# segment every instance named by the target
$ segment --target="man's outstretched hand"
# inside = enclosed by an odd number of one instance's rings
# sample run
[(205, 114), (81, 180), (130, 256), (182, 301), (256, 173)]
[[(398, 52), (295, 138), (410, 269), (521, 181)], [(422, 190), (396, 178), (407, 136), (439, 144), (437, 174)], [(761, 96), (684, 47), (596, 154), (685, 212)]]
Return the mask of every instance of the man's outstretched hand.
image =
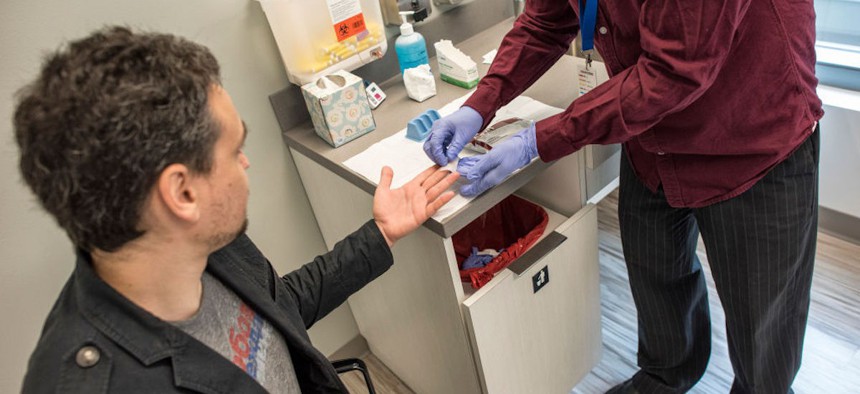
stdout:
[(454, 197), (455, 193), (451, 191), (446, 191), (459, 177), (459, 173), (441, 169), (437, 166), (430, 167), (401, 187), (396, 189), (390, 189), (394, 171), (386, 165), (382, 170), (380, 181), (375, 193), (373, 203), (373, 218), (390, 247), (399, 239), (415, 230), (440, 208)]

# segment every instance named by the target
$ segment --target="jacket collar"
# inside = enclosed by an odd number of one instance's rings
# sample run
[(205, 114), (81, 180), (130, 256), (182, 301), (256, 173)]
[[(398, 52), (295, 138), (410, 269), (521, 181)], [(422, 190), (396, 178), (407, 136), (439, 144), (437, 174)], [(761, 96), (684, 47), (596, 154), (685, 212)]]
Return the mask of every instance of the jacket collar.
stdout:
[[(94, 327), (146, 366), (170, 358), (174, 371), (174, 385), (202, 392), (219, 393), (265, 393), (264, 389), (253, 378), (212, 349), (188, 335), (176, 327), (162, 320), (136, 305), (115, 290), (97, 276), (92, 266), (91, 255), (79, 249), (74, 275), (74, 296), (82, 314)], [(252, 307), (255, 300), (247, 300)]]
[(83, 316), (95, 327), (144, 364), (148, 366), (170, 356), (178, 349), (186, 345), (190, 338), (180, 330), (139, 307), (126, 298), (97, 276), (93, 268), (90, 254), (78, 249), (76, 265), (73, 277), (76, 302)]
[(289, 296), (274, 282), (280, 280), (266, 258), (246, 235), (242, 235), (228, 248), (224, 248), (214, 253), (210, 258), (206, 270), (231, 289), (253, 309), (278, 330), (286, 341), (301, 388), (303, 393), (322, 392), (330, 393), (337, 392), (347, 392), (328, 359), (311, 344), (301, 320), (291, 320), (279, 304), (280, 298)]
[[(283, 335), (292, 350), (296, 346), (302, 347), (309, 346), (301, 351), (315, 350), (301, 333), (304, 332), (304, 327), (298, 327), (295, 322), (291, 321), (276, 303), (276, 298), (283, 295), (277, 293), (277, 286), (270, 282), (277, 278), (263, 255), (255, 248), (246, 248), (242, 243), (252, 244), (248, 238), (244, 235), (235, 241), (238, 247), (221, 249), (210, 256), (206, 270), (233, 291), (257, 313), (263, 317)], [(236, 264), (240, 262), (249, 262), (256, 259), (262, 259), (261, 264)], [(267, 270), (262, 272), (254, 272), (254, 270)]]

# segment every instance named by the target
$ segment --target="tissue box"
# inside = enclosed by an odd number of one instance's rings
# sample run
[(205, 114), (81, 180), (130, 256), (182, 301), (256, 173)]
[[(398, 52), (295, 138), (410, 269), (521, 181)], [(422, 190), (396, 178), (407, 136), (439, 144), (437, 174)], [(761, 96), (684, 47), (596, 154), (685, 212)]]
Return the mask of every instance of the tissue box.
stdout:
[(306, 104), (310, 113), (316, 133), (331, 145), (337, 147), (375, 129), (375, 124), (363, 85), (362, 79), (346, 71), (337, 71), (314, 82), (303, 85), (301, 89)]

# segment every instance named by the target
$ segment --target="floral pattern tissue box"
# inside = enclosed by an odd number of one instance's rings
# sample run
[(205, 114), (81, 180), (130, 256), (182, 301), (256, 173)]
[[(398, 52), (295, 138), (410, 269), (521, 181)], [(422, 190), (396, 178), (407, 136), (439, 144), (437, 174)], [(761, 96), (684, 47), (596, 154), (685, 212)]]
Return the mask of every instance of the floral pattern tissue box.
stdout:
[(302, 86), (303, 97), (310, 113), (316, 133), (334, 147), (338, 147), (354, 139), (375, 129), (375, 124), (367, 98), (362, 79), (346, 71), (338, 71)]

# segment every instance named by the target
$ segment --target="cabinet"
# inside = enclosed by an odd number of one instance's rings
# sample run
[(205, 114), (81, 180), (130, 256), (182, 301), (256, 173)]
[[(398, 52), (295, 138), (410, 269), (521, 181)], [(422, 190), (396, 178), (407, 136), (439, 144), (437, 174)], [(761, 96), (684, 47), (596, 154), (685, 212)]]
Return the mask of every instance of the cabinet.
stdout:
[[(567, 238), (560, 245), (535, 258), (534, 264), (519, 275), (508, 269), (497, 274), (491, 282), (474, 293), (469, 285), (460, 282), (451, 237), (444, 238), (424, 227), (398, 242), (393, 249), (395, 264), (387, 273), (351, 297), (349, 303), (361, 332), (374, 354), (407, 384), (419, 393), (555, 393), (566, 393), (598, 362), (600, 345), (599, 276), (597, 260), (597, 223), (595, 206), (588, 204), (569, 217), (548, 209), (550, 220), (544, 235), (521, 260), (540, 247), (552, 232)], [(369, 218), (372, 196), (297, 151), (292, 151), (326, 243), (329, 248)], [(535, 294), (532, 289), (532, 276), (545, 266), (549, 272), (549, 283)]]
[[(360, 330), (374, 354), (417, 393), (566, 393), (597, 363), (601, 346), (596, 208), (585, 202), (585, 155), (581, 151), (550, 164), (535, 162), (440, 223), (432, 220), (393, 246), (394, 267), (348, 300)], [(420, 104), (408, 100), (399, 76), (380, 85), (389, 94), (385, 104), (373, 113), (378, 125), (377, 130), (335, 150), (316, 137), (309, 123), (285, 131), (284, 138), (290, 149), (328, 249), (371, 217), (373, 184), (343, 166), (341, 162), (403, 128), (408, 120), (428, 108), (438, 108), (466, 91), (437, 81), (438, 96)], [(475, 218), (513, 192), (546, 208), (551, 219), (541, 240), (511, 266), (478, 291), (460, 281), (451, 236)], [(575, 69), (573, 58), (566, 57), (525, 94), (551, 105), (566, 107), (576, 92), (573, 80), (564, 76)], [(459, 47), (474, 58), (488, 51), (510, 27), (510, 20), (461, 43)], [(550, 281), (536, 293), (533, 289), (532, 277), (545, 267)]]
[[(598, 360), (600, 347), (599, 272), (597, 264), (597, 231), (596, 210), (593, 205), (588, 205), (572, 217), (563, 222), (551, 232), (566, 238), (557, 247), (543, 255), (529, 268), (519, 275), (510, 270), (502, 271), (488, 284), (463, 302), (473, 352), (485, 393), (566, 393), (585, 375)], [(533, 277), (548, 271), (548, 282), (537, 293), (533, 289)]]

